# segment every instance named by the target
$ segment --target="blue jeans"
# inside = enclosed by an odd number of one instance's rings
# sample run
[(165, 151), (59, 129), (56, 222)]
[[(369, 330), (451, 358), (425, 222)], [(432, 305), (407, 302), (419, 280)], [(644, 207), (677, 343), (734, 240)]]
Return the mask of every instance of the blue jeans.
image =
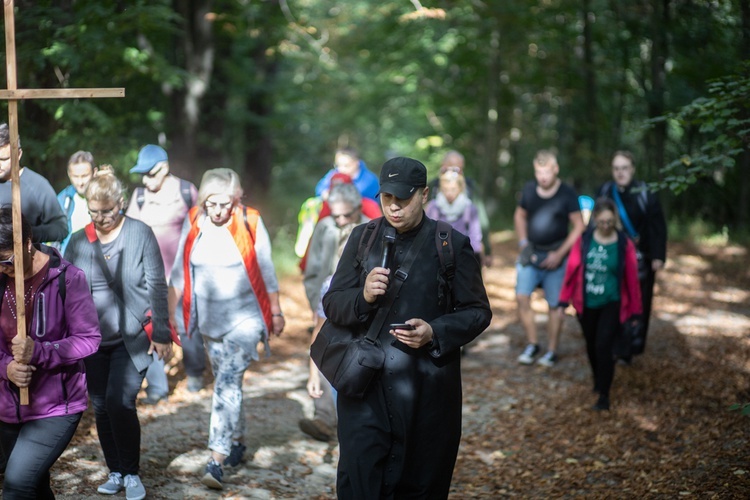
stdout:
[(517, 295), (530, 296), (537, 287), (541, 286), (544, 290), (545, 298), (551, 308), (557, 307), (559, 300), (559, 296), (564, 279), (567, 262), (567, 256), (558, 268), (551, 270), (537, 268), (531, 264), (524, 266), (516, 262), (517, 279), (515, 291)]
[(3, 486), (3, 499), (55, 499), (54, 493), (51, 491), (49, 470), (66, 448), (73, 436), (83, 413), (68, 415), (45, 418), (14, 424), (0, 422), (0, 446), (4, 456), (8, 457)]
[(118, 472), (125, 476), (139, 473), (141, 430), (136, 408), (136, 398), (144, 378), (146, 370), (139, 372), (131, 359), (123, 342), (116, 346), (108, 347), (100, 347), (99, 351), (85, 359), (86, 373), (89, 395), (93, 405), (98, 435), (106, 463), (111, 472)]

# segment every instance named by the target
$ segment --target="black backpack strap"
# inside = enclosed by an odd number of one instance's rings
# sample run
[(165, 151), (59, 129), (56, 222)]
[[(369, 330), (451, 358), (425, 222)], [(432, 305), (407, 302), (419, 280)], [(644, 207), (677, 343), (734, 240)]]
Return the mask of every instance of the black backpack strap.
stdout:
[(141, 187), (137, 187), (134, 191), (134, 197), (139, 208), (139, 211), (143, 206), (145, 202), (145, 188)]
[(193, 204), (191, 188), (191, 184), (186, 180), (180, 179), (180, 191), (184, 202), (188, 209), (192, 208)]
[(367, 258), (377, 236), (378, 230), (384, 218), (380, 217), (367, 223), (359, 242), (358, 250), (355, 259), (353, 263), (354, 267), (360, 267), (364, 261)]
[(66, 294), (66, 274), (67, 266), (64, 266), (58, 276), (58, 282), (59, 294), (62, 301), (63, 305), (65, 304)]
[(447, 279), (449, 286), (455, 275), (455, 260), (451, 235), (452, 227), (448, 222), (438, 219), (436, 229), (435, 239), (441, 266), (441, 272)]
[(455, 274), (455, 258), (451, 235), (452, 227), (447, 221), (437, 220), (435, 235), (435, 242), (440, 263), (440, 269), (437, 277), (438, 281), (438, 304), (446, 311), (450, 311), (453, 302), (452, 297), (452, 284)]

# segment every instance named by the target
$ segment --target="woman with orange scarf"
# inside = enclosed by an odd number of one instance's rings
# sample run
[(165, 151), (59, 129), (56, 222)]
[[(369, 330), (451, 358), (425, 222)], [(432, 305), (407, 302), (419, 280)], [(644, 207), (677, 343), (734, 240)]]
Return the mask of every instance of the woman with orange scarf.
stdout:
[(235, 466), (241, 462), (246, 447), (242, 444), (244, 425), (242, 381), (245, 372), (253, 360), (259, 360), (257, 344), (262, 341), (267, 345), (270, 334), (281, 335), (285, 324), (279, 301), (278, 284), (271, 256), (270, 238), (258, 212), (239, 203), (243, 193), (238, 176), (232, 169), (221, 168), (206, 171), (202, 179), (196, 206), (192, 208), (186, 217), (170, 283), (170, 314), (173, 322), (178, 301), (182, 299), (184, 327), (188, 336), (202, 335), (210, 358), (215, 381), (208, 443), (212, 454), (201, 482), (212, 489), (222, 489), (223, 466)]

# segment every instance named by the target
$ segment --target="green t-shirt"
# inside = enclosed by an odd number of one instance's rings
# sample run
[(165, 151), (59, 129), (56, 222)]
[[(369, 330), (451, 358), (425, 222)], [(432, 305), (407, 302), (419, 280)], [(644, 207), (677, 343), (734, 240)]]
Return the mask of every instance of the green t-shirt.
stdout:
[(617, 274), (618, 270), (618, 251), (617, 242), (604, 245), (598, 243), (592, 239), (591, 245), (586, 256), (586, 267), (584, 279), (585, 285), (584, 303), (587, 308), (599, 308), (609, 303), (618, 301), (620, 297)]

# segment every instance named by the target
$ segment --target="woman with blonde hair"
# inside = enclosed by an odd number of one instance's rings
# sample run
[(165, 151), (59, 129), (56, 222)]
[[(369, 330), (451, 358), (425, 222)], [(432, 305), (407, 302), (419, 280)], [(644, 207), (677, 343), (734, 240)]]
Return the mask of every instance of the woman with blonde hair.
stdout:
[[(157, 241), (150, 227), (123, 214), (124, 194), (122, 185), (112, 172), (104, 170), (98, 173), (89, 183), (85, 195), (92, 222), (83, 229), (73, 234), (66, 249), (65, 258), (83, 270), (88, 279), (99, 320), (102, 338), (99, 350), (85, 361), (89, 394), (93, 404), (98, 435), (106, 463), (110, 471), (108, 480), (98, 488), (98, 493), (113, 495), (125, 488), (128, 500), (145, 499), (145, 489), (139, 477), (140, 446), (141, 430), (136, 408), (136, 399), (154, 351), (162, 360), (171, 357), (171, 337), (168, 314), (167, 289), (162, 260)], [(146, 334), (146, 329), (152, 330), (152, 339)]]
[(222, 489), (223, 466), (235, 466), (241, 462), (246, 448), (243, 441), (245, 419), (242, 406), (243, 400), (242, 384), (245, 372), (253, 360), (259, 360), (257, 344), (264, 341), (267, 352), (269, 334), (281, 335), (285, 324), (279, 301), (278, 284), (271, 256), (270, 238), (258, 211), (240, 203), (243, 192), (238, 175), (231, 169), (219, 168), (204, 172), (196, 203), (186, 217), (170, 281), (170, 315), (173, 322), (178, 301), (182, 300), (184, 327), (188, 336), (203, 335), (215, 380), (208, 443), (211, 455), (202, 478), (202, 484), (214, 489)]
[(478, 211), (476, 207), (466, 194), (466, 181), (462, 174), (454, 170), (448, 170), (440, 175), (439, 182), (439, 190), (435, 198), (429, 202), (425, 208), (425, 214), (435, 220), (442, 220), (450, 223), (452, 227), (461, 233), (469, 237), (472, 247), (479, 261), (483, 263), (484, 247), (482, 241), (482, 230)]

